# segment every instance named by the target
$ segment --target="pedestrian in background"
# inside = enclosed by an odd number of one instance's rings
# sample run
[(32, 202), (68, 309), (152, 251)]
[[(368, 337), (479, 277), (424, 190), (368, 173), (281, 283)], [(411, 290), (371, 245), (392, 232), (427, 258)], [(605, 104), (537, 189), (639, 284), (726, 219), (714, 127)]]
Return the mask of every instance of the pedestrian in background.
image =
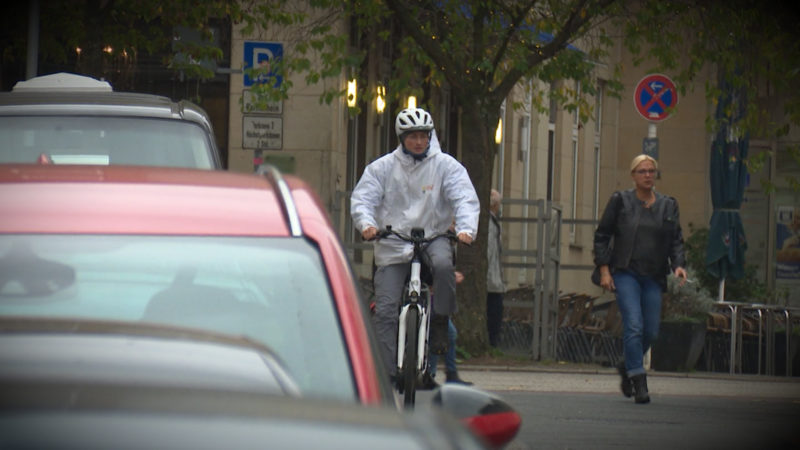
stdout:
[(642, 153), (632, 160), (630, 168), (635, 188), (613, 193), (604, 211), (594, 235), (594, 262), (600, 271), (600, 286), (607, 290), (616, 292), (616, 298), (623, 321), (623, 331), (624, 363), (617, 368), (621, 377), (621, 390), (626, 397), (635, 396), (635, 403), (646, 403), (650, 401), (643, 362), (643, 357), (657, 336), (660, 321), (662, 292), (666, 291), (667, 283), (666, 276), (671, 271), (678, 278), (681, 286), (686, 282), (684, 243), (680, 223), (678, 203), (675, 198), (656, 192), (655, 181), (658, 168), (656, 160)]
[[(445, 355), (445, 367), (446, 373), (445, 382), (450, 383), (455, 383), (467, 385), (472, 385), (472, 383), (461, 379), (457, 370), (456, 352), (457, 344), (457, 330), (451, 317), (448, 322), (448, 349)], [(429, 353), (428, 369), (423, 376), (421, 389), (434, 389), (439, 386), (435, 380), (438, 362), (438, 354)], [(461, 272), (457, 271), (455, 273), (456, 284), (460, 284), (463, 280), (464, 276)]]
[(503, 299), (506, 287), (501, 266), (502, 245), (501, 240), (502, 230), (499, 219), (502, 196), (496, 189), (491, 190), (489, 209), (490, 215), (488, 234), (488, 243), (487, 256), (488, 260), (487, 283), (487, 322), (489, 342), (492, 347), (498, 347), (503, 315)]

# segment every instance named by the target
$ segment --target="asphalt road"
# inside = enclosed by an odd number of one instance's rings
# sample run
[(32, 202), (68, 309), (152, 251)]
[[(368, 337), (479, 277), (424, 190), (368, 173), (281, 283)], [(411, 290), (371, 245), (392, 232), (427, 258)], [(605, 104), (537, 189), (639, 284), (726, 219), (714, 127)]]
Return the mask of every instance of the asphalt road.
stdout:
[(800, 448), (800, 378), (753, 376), (749, 375), (649, 373), (648, 380), (652, 402), (640, 406), (620, 394), (618, 377), (613, 369), (578, 371), (505, 369), (477, 367), (461, 367), (460, 372), (462, 378), (473, 382), (478, 388), (497, 393), (522, 414), (523, 426), (509, 449), (733, 449), (779, 449)]

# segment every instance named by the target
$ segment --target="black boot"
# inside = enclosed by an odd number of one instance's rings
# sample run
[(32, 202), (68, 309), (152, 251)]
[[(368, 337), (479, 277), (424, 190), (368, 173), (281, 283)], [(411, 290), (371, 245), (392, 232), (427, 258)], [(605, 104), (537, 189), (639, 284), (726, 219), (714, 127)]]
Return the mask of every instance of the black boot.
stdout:
[(436, 374), (432, 375), (428, 372), (424, 372), (421, 385), (417, 388), (420, 390), (432, 390), (440, 386), (435, 380), (435, 375)]
[(454, 383), (466, 385), (472, 385), (473, 383), (463, 380), (460, 378), (457, 371), (448, 371), (446, 374), (446, 382), (449, 383)]
[(621, 377), (621, 390), (624, 396), (630, 398), (633, 394), (633, 388), (631, 380), (627, 375), (627, 370), (626, 370), (624, 361), (617, 365), (617, 370)]
[(635, 402), (641, 404), (650, 402), (646, 378), (646, 374), (639, 374), (630, 378), (633, 384), (633, 388), (635, 396)]

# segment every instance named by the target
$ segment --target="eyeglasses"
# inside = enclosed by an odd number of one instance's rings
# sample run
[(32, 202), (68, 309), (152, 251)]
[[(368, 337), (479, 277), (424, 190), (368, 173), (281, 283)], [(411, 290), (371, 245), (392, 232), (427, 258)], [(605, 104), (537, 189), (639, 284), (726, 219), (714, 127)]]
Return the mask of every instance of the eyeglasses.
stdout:
[(425, 132), (413, 132), (409, 134), (403, 139), (409, 139), (419, 141), (428, 141), (430, 138), (429, 134)]
[(656, 173), (657, 171), (654, 169), (640, 169), (635, 171), (635, 173), (639, 175), (643, 175), (647, 174), (652, 175)]

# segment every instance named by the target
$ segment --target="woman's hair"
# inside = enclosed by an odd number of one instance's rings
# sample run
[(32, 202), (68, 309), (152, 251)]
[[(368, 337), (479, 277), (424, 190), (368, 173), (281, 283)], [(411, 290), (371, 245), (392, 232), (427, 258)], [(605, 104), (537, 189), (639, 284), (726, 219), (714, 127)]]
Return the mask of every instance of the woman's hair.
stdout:
[(633, 159), (630, 166), (630, 171), (633, 172), (639, 164), (645, 161), (649, 161), (653, 163), (656, 170), (658, 169), (658, 163), (655, 159), (648, 155), (644, 154), (640, 154)]
[(502, 196), (497, 190), (493, 189), (492, 189), (490, 193), (490, 207), (492, 207), (499, 206), (502, 200)]

